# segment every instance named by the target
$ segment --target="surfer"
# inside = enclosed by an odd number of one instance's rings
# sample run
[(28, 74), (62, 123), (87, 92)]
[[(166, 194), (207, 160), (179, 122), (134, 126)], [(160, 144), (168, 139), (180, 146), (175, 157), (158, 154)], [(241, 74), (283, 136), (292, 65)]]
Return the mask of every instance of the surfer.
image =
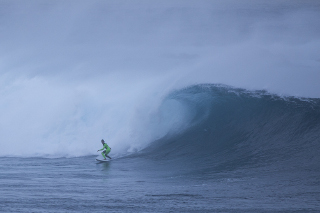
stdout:
[(100, 151), (105, 150), (101, 153), (104, 158), (105, 161), (106, 159), (107, 156), (110, 160), (112, 158), (108, 156), (108, 154), (111, 150), (111, 149), (107, 144), (106, 142), (105, 144), (105, 142), (102, 138), (101, 142), (103, 146), (104, 147), (96, 152)]

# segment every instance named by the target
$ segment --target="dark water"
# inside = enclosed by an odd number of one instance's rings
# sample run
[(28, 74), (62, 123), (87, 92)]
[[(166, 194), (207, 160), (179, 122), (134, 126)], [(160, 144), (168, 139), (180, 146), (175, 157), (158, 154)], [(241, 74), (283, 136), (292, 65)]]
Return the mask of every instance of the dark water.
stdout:
[(282, 98), (262, 91), (251, 92), (213, 85), (199, 85), (175, 92), (169, 95), (166, 100), (174, 100), (184, 105), (191, 116), (189, 128), (168, 135), (152, 143), (140, 152), (104, 163), (97, 163), (94, 156), (74, 158), (0, 158), (0, 212), (7, 212), (211, 212), (320, 212), (320, 159), (319, 155), (320, 141), (320, 99), (299, 99), (291, 97)]

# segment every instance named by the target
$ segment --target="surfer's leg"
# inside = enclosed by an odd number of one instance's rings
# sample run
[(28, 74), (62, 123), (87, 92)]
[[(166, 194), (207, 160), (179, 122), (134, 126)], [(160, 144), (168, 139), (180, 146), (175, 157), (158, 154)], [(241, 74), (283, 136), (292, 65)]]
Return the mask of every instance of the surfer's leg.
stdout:
[(112, 159), (110, 156), (106, 155), (106, 157), (109, 157), (107, 158)]
[(101, 151), (101, 153), (104, 158), (105, 159), (106, 159), (105, 152), (104, 150), (102, 153)]
[(112, 158), (108, 156), (108, 153), (111, 151), (110, 148), (105, 150), (101, 153), (103, 156), (105, 160), (107, 156), (109, 158), (111, 159)]
[(109, 154), (111, 150), (110, 149), (106, 149), (104, 152), (106, 157), (108, 157), (110, 159), (112, 158), (107, 155)]
[(111, 150), (109, 149), (105, 150), (104, 151), (105, 155), (108, 155), (109, 154)]

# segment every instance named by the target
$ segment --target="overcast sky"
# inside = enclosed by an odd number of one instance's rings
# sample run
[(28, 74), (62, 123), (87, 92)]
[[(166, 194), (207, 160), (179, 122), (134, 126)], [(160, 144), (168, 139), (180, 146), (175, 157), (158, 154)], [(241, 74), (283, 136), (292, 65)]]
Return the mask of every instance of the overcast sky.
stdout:
[[(306, 97), (320, 98), (320, 0), (279, 0), (275, 1), (227, 0), (163, 0), (159, 1), (141, 0), (81, 0), (57, 0), (53, 1), (39, 0), (0, 0), (0, 141), (29, 140), (40, 146), (42, 140), (55, 141), (78, 141), (83, 138), (82, 152), (92, 148), (85, 140), (95, 140), (108, 135), (116, 141), (121, 141), (125, 131), (130, 132), (130, 128), (119, 129), (124, 123), (136, 126), (137, 111), (147, 111), (152, 108), (145, 103), (158, 103), (164, 95), (172, 90), (199, 83), (220, 83), (248, 89), (265, 89), (273, 93)], [(14, 153), (15, 146), (8, 146), (4, 153)], [(62, 150), (61, 143), (53, 143), (57, 150)], [(72, 149), (72, 144), (63, 149)]]
[(44, 1), (36, 0), (24, 1), (0, 0), (0, 73), (34, 76), (41, 75), (53, 76), (60, 75), (64, 79), (82, 80), (108, 73), (134, 73), (138, 75), (150, 75), (162, 73), (171, 73), (173, 78), (194, 79), (194, 73), (201, 74), (197, 80), (198, 82), (231, 84), (235, 86), (267, 89), (273, 92), (304, 96), (320, 97), (317, 82), (313, 79), (319, 79), (320, 56), (319, 52), (320, 28), (320, 1), (211, 1), (181, 1), (148, 1), (144, 0), (132, 1), (125, 0), (111, 1), (74, 1)]

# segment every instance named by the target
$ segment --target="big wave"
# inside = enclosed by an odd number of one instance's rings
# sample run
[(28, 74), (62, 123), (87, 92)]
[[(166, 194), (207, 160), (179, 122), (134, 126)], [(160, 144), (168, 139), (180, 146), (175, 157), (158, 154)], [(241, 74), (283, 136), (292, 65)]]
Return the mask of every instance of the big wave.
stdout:
[(292, 97), (283, 97), (263, 91), (251, 91), (219, 85), (204, 84), (192, 86), (172, 93), (164, 101), (177, 101), (188, 111), (189, 119), (188, 127), (182, 130), (169, 133), (160, 139), (155, 141), (138, 154), (139, 156), (154, 160), (166, 160), (175, 161), (176, 167), (181, 161), (182, 167), (194, 168), (214, 171), (235, 169), (245, 167), (260, 167), (270, 165), (278, 165), (277, 169), (284, 168), (310, 168), (319, 170), (319, 159), (318, 151), (320, 147), (320, 99), (307, 99)]

